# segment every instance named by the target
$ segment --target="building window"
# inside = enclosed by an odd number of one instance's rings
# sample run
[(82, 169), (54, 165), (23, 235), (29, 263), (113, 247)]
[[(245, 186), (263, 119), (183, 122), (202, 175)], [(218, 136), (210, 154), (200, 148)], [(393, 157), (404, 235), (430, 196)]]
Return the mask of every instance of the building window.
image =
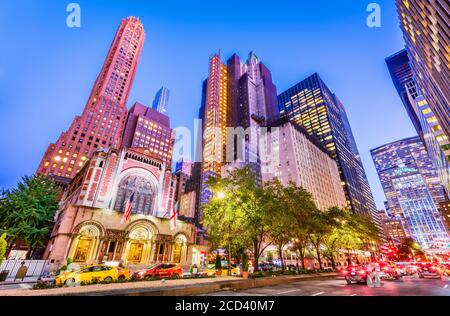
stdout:
[(152, 211), (154, 203), (155, 203), (156, 191), (155, 185), (150, 180), (138, 175), (132, 175), (125, 178), (120, 182), (116, 200), (114, 209), (124, 211), (127, 203), (133, 193), (134, 193), (134, 198), (132, 204), (132, 213), (137, 214), (152, 215)]

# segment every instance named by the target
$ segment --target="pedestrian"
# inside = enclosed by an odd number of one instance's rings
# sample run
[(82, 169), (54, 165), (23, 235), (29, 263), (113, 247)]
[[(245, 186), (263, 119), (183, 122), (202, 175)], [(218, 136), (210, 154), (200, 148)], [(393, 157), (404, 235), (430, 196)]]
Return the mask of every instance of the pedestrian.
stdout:
[(381, 269), (379, 264), (378, 263), (374, 263), (374, 287), (381, 287)]
[(248, 268), (248, 272), (250, 275), (254, 273), (254, 268), (253, 264), (250, 263)]

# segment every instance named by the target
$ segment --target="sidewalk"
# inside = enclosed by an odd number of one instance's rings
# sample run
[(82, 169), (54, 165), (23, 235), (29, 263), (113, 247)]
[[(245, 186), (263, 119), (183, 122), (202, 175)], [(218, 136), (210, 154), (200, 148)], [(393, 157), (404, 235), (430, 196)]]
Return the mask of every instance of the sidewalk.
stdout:
[(69, 288), (60, 288), (40, 290), (21, 289), (5, 290), (0, 292), (0, 296), (188, 296), (212, 293), (226, 289), (239, 290), (284, 284), (315, 279), (319, 280), (339, 276), (335, 273), (327, 273), (325, 274), (319, 274), (288, 276), (271, 277), (252, 279), (244, 279), (233, 277), (225, 277), (205, 279), (176, 280), (120, 283), (101, 285), (82, 286)]

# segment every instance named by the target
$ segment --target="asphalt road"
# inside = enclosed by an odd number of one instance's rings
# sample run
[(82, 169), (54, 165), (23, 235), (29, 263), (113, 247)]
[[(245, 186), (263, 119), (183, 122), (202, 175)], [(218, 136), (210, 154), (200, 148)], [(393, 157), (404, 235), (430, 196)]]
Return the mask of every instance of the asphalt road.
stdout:
[(209, 294), (207, 296), (450, 296), (450, 278), (436, 279), (405, 279), (401, 281), (396, 281), (384, 280), (381, 287), (377, 288), (370, 288), (364, 284), (356, 284), (348, 285), (343, 278), (332, 278), (334, 279), (315, 281), (306, 281), (264, 288), (258, 288), (235, 292), (233, 291), (225, 291)]

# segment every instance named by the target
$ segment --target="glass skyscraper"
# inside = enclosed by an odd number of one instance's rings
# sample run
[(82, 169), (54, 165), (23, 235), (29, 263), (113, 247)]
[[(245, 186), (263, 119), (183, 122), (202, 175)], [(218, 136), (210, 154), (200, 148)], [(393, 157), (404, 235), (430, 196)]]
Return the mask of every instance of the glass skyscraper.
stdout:
[(401, 217), (408, 234), (412, 237), (426, 249), (432, 248), (436, 245), (449, 242), (448, 236), (442, 216), (438, 209), (439, 202), (445, 201), (445, 194), (437, 173), (422, 142), (419, 137), (412, 137), (381, 146), (371, 151), (372, 157), (388, 202), (388, 208), (391, 215)]
[(447, 197), (450, 192), (450, 141), (446, 136), (437, 118), (431, 109), (421, 90), (417, 84), (413, 71), (410, 64), (410, 59), (406, 50), (403, 50), (385, 59), (394, 84), (411, 120), (423, 142), (438, 173), (442, 184), (447, 192)]
[(450, 137), (450, 77), (449, 54), (450, 41), (449, 12), (449, 0), (396, 0), (398, 14), (412, 68), (419, 86), (424, 96), (447, 138)]
[(153, 102), (152, 108), (156, 111), (163, 114), (166, 114), (168, 109), (168, 104), (170, 95), (170, 91), (167, 87), (162, 87), (157, 93)]
[(355, 214), (370, 215), (376, 224), (381, 227), (373, 197), (349, 122), (343, 105), (336, 95), (332, 93), (319, 76), (315, 73), (279, 95), (278, 100), (280, 115), (305, 128), (308, 133), (317, 137), (329, 153), (337, 162), (348, 206)]

